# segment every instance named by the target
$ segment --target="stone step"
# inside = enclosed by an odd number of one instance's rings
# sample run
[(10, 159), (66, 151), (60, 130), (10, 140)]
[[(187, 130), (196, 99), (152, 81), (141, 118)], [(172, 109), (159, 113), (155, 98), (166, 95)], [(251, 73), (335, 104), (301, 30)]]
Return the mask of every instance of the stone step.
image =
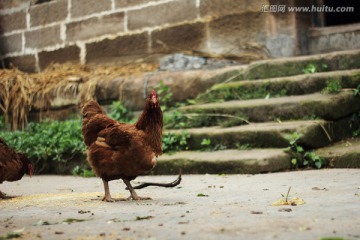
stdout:
[(232, 116), (244, 118), (251, 122), (265, 122), (279, 120), (301, 119), (312, 118), (319, 118), (332, 121), (340, 119), (345, 117), (360, 110), (360, 96), (354, 96), (353, 91), (343, 91), (337, 94), (323, 94), (319, 93), (297, 96), (291, 96), (266, 99), (262, 99), (230, 101), (219, 103), (211, 103), (187, 106), (179, 108), (182, 113), (187, 114), (196, 118), (207, 118), (201, 123), (208, 125), (219, 125)]
[[(284, 148), (289, 146), (289, 141), (283, 136), (296, 132), (302, 135), (301, 139), (298, 141), (303, 145), (305, 145), (310, 148), (316, 148), (328, 145), (331, 141), (326, 132), (330, 127), (330, 123), (322, 120), (311, 120), (307, 121), (272, 122), (262, 123), (255, 123), (248, 125), (244, 125), (225, 128), (217, 126), (213, 127), (186, 129), (186, 131), (190, 136), (188, 140), (188, 146), (190, 150), (194, 150), (210, 148), (215, 148), (218, 146), (223, 146), (229, 149), (244, 148)], [(210, 139), (211, 142), (210, 146), (203, 146), (202, 143), (203, 139)], [(171, 130), (170, 133), (180, 134), (183, 130)], [(315, 138), (312, 136), (318, 136)]]
[(344, 140), (327, 147), (321, 148), (316, 150), (316, 154), (326, 159), (327, 163), (330, 167), (341, 168), (360, 168), (360, 138), (359, 137), (351, 139)]
[(317, 92), (326, 91), (327, 86), (331, 86), (340, 88), (356, 88), (360, 83), (360, 69), (353, 70), (348, 70), (328, 72), (297, 75), (278, 78), (274, 78), (259, 80), (248, 80), (231, 82), (215, 85), (205, 93), (200, 95), (197, 99), (200, 102), (214, 102), (234, 100), (242, 100), (249, 99), (264, 98), (267, 96), (284, 96), (308, 94)]
[(234, 174), (238, 173), (251, 174), (270, 172), (274, 172), (291, 169), (291, 156), (282, 149), (253, 149), (251, 150), (226, 150), (209, 152), (187, 151), (178, 152), (174, 154), (165, 154), (160, 157), (156, 166), (153, 171), (154, 174), (177, 174), (180, 168), (184, 174)]
[(341, 51), (323, 54), (284, 58), (264, 60), (251, 63), (239, 76), (232, 80), (241, 80), (262, 79), (278, 77), (298, 75), (304, 73), (304, 70), (308, 68), (310, 64), (314, 66), (314, 71), (318, 72), (322, 72), (342, 70), (360, 68), (360, 50), (352, 50), (348, 51)]

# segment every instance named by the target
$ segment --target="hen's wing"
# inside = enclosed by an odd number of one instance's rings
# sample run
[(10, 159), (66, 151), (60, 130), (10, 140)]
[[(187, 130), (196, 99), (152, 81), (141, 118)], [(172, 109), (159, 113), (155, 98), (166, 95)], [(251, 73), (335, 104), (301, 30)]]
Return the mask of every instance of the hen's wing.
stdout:
[(83, 135), (85, 144), (89, 146), (94, 142), (96, 141), (98, 136), (99, 136), (99, 133), (105, 129), (118, 124), (116, 121), (102, 114), (98, 114), (94, 116), (87, 122), (88, 123), (83, 125), (82, 130)]
[(113, 148), (119, 148), (121, 147), (128, 148), (130, 144), (132, 136), (131, 135), (129, 131), (126, 131), (126, 124), (116, 124), (118, 125), (113, 125), (109, 127), (107, 133), (105, 137), (105, 142), (110, 146)]

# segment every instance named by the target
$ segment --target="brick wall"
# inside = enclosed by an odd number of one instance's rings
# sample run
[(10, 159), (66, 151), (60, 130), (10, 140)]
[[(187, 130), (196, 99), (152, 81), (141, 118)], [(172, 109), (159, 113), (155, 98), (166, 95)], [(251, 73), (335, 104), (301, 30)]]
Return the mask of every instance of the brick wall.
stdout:
[[(14, 65), (25, 71), (41, 71), (52, 62), (62, 63), (68, 61), (93, 64), (108, 62), (117, 63), (136, 58), (140, 58), (174, 52), (191, 51), (228, 55), (249, 56), (254, 55), (254, 59), (266, 56), (285, 56), (297, 54), (296, 31), (290, 27), (296, 24), (273, 30), (269, 28), (269, 18), (273, 26), (280, 22), (292, 21), (292, 14), (285, 14), (280, 18), (271, 17), (270, 14), (260, 12), (262, 4), (269, 4), (269, 0), (54, 0), (36, 5), (34, 0), (0, 1), (0, 58), (5, 66)], [(286, 39), (287, 45), (279, 44), (278, 39)]]

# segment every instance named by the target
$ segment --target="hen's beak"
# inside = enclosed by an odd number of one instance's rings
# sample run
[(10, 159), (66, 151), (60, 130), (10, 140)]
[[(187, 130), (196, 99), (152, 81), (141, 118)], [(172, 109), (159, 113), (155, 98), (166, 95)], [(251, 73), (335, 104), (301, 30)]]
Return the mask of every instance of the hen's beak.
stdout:
[(154, 108), (158, 106), (158, 98), (157, 100), (156, 96), (152, 96), (151, 99), (152, 107)]

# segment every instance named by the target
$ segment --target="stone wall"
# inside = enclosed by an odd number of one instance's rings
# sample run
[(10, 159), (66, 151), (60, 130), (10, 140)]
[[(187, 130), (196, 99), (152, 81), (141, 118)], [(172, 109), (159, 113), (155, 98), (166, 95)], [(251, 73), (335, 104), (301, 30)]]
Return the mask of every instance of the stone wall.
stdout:
[[(68, 61), (85, 64), (111, 63), (115, 64), (140, 58), (150, 60), (167, 53), (181, 52), (219, 57), (232, 57), (244, 62), (270, 57), (280, 57), (297, 55), (306, 52), (306, 39), (300, 41), (298, 35), (302, 25), (297, 22), (294, 13), (264, 13), (260, 11), (264, 4), (273, 4), (279, 2), (272, 0), (92, 0), (54, 0), (39, 4), (35, 4), (35, 0), (10, 0), (0, 2), (0, 58), (4, 66), (8, 67), (12, 65), (29, 72), (40, 71), (53, 62), (60, 63)], [(311, 16), (307, 16), (303, 22), (307, 22)]]
[(344, 26), (334, 26), (323, 28), (314, 28), (310, 29), (309, 34), (309, 52), (313, 54), (324, 53), (340, 50), (356, 49), (360, 49), (360, 23), (355, 24), (351, 24)]

